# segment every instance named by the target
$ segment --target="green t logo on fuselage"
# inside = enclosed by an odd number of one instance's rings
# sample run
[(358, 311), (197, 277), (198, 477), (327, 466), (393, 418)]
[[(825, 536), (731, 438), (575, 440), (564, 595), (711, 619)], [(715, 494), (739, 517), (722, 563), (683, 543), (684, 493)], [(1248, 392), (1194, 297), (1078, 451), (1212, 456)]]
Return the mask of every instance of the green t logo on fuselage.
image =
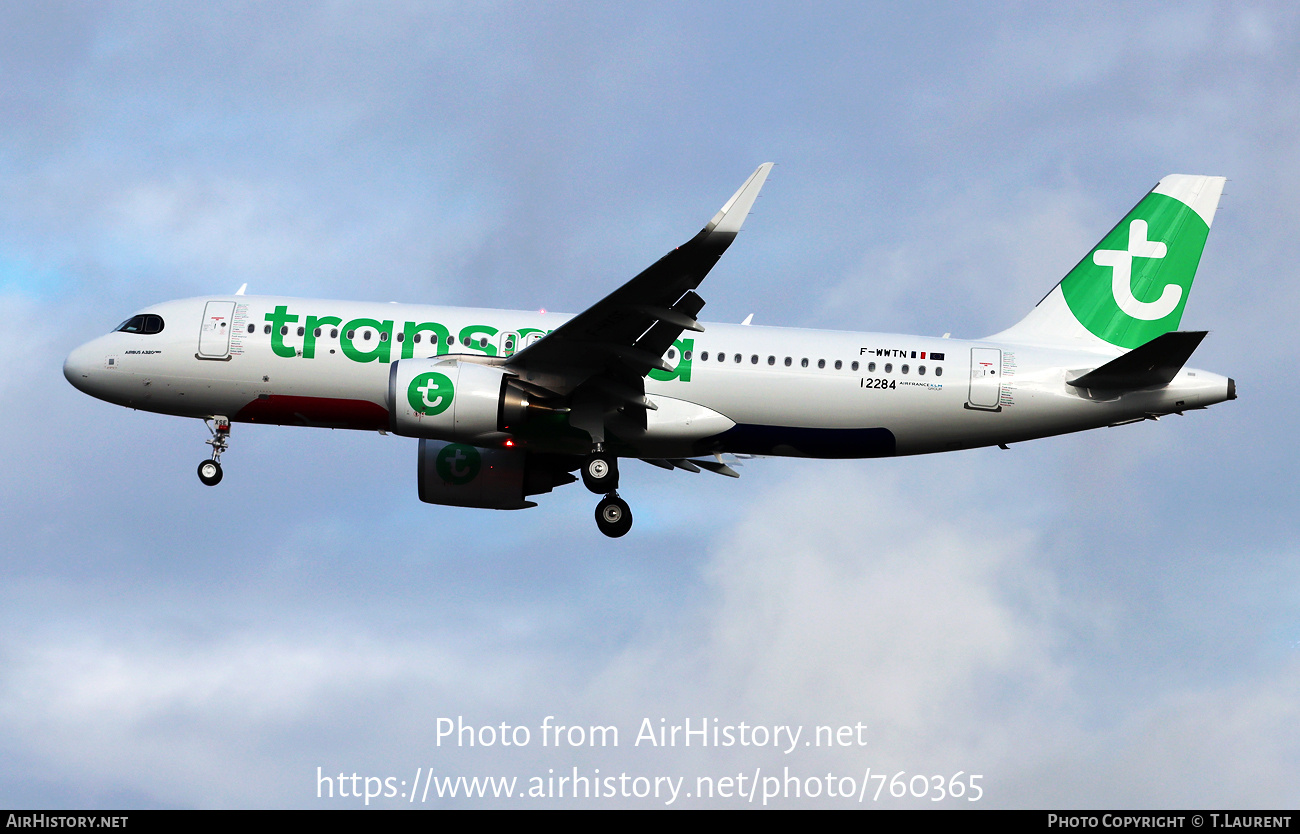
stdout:
[(408, 402), (416, 413), (428, 416), (434, 416), (447, 410), (451, 405), (454, 393), (452, 381), (446, 375), (436, 372), (428, 372), (417, 375), (408, 385)]
[(435, 468), (439, 476), (444, 482), (458, 486), (469, 483), (477, 476), (481, 468), (481, 456), (477, 448), (469, 445), (452, 443), (446, 446), (436, 455)]
[(1196, 212), (1181, 201), (1163, 194), (1150, 193), (1062, 280), (1061, 291), (1075, 318), (1095, 335), (1119, 347), (1135, 348), (1166, 332), (1177, 329), (1210, 228)]

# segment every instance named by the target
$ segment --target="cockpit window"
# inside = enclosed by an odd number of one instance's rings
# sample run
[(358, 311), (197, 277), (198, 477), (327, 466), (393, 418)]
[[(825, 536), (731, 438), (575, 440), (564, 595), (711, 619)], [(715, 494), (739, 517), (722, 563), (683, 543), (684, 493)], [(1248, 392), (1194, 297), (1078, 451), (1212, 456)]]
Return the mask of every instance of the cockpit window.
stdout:
[(164, 327), (163, 319), (157, 315), (136, 315), (122, 323), (114, 332), (123, 332), (141, 334), (155, 334), (161, 332)]

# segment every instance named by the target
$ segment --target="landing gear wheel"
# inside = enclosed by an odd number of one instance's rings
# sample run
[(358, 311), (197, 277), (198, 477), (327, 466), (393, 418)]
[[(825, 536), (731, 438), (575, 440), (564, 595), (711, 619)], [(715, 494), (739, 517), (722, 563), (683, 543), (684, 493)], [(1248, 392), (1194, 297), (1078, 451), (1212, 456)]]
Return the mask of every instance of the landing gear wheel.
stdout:
[(215, 415), (209, 418), (204, 418), (204, 422), (213, 436), (205, 442), (213, 448), (212, 458), (201, 463), (198, 467), (198, 476), (202, 483), (208, 486), (215, 486), (222, 480), (223, 472), (219, 461), (223, 452), (229, 447), (230, 423), (229, 419), (220, 415)]
[(606, 496), (597, 506), (595, 516), (599, 530), (605, 535), (612, 538), (617, 538), (623, 536), (631, 529), (633, 518), (628, 504), (616, 495), (611, 494)]
[(222, 480), (223, 474), (220, 464), (215, 460), (207, 460), (198, 465), (198, 476), (202, 483), (208, 486), (214, 486)]
[(588, 457), (582, 467), (582, 477), (584, 485), (592, 492), (598, 494), (609, 494), (618, 488), (619, 476), (616, 457), (603, 452), (597, 452)]

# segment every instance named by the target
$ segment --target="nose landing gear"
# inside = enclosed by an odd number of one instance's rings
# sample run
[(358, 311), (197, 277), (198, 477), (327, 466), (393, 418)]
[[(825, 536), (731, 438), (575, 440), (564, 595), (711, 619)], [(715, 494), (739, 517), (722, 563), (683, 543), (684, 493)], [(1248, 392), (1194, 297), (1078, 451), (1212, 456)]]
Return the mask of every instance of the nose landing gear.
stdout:
[(222, 480), (223, 474), (220, 462), (221, 455), (227, 450), (229, 442), (230, 426), (230, 420), (223, 416), (213, 416), (209, 425), (209, 420), (205, 419), (205, 423), (213, 436), (205, 442), (213, 448), (212, 458), (199, 464), (197, 472), (200, 480), (204, 485), (215, 486)]
[(626, 534), (631, 528), (633, 520), (631, 512), (627, 503), (618, 497), (617, 493), (611, 492), (598, 503), (595, 514), (598, 529), (605, 535), (612, 538), (617, 538)]

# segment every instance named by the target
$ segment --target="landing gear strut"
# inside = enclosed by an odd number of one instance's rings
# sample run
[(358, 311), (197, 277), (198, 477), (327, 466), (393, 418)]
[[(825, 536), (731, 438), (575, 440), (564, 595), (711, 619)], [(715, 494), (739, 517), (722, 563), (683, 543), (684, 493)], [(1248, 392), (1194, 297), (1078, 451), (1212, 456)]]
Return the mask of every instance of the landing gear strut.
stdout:
[(213, 416), (210, 424), (207, 418), (204, 422), (213, 436), (205, 442), (213, 448), (212, 458), (200, 463), (197, 470), (200, 481), (207, 486), (214, 486), (222, 480), (223, 474), (220, 462), (220, 457), (227, 449), (229, 444), (230, 422), (228, 418), (221, 416)]
[(602, 499), (597, 506), (595, 516), (599, 530), (605, 535), (612, 538), (617, 538), (626, 534), (631, 528), (633, 520), (629, 505), (615, 493), (611, 492)]
[(604, 496), (596, 507), (595, 516), (598, 528), (604, 535), (615, 538), (625, 535), (632, 526), (632, 515), (628, 504), (618, 497), (617, 490), (619, 479), (617, 457), (605, 451), (602, 443), (596, 442), (592, 453), (584, 460), (581, 470), (584, 485), (592, 492)]

